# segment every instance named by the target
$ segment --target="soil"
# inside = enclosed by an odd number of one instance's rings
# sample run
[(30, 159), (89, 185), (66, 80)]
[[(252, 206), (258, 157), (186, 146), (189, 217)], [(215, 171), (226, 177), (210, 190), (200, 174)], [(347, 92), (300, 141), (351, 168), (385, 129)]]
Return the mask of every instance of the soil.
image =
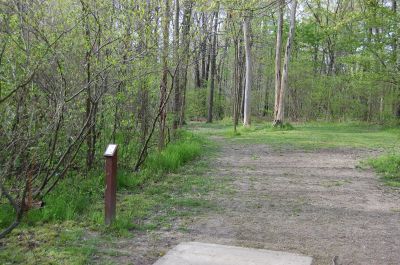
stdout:
[(151, 264), (175, 245), (184, 241), (196, 241), (291, 252), (312, 256), (314, 265), (331, 264), (336, 255), (339, 264), (396, 265), (400, 264), (400, 190), (385, 186), (379, 181), (379, 177), (369, 169), (362, 169), (358, 166), (361, 160), (377, 154), (375, 151), (348, 149), (329, 149), (313, 151), (291, 150), (276, 150), (266, 145), (254, 144), (240, 144), (221, 138), (215, 138), (221, 147), (216, 159), (211, 162), (209, 171), (203, 177), (215, 179), (217, 182), (224, 181), (228, 189), (214, 191), (207, 195), (208, 199), (214, 201), (220, 210), (207, 212), (197, 216), (188, 217), (185, 222), (189, 223), (187, 232), (173, 228), (163, 231), (154, 231), (135, 235), (134, 238), (116, 242), (113, 247), (121, 254), (113, 257), (113, 261), (119, 264)]

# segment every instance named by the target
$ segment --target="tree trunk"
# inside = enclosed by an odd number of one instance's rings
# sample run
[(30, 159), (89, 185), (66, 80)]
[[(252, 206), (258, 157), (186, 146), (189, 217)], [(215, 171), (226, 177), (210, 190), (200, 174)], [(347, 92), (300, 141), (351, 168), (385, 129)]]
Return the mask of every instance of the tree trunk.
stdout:
[(210, 51), (211, 55), (210, 62), (211, 66), (210, 79), (210, 85), (208, 103), (208, 109), (207, 122), (211, 123), (213, 119), (213, 115), (214, 95), (215, 83), (216, 61), (217, 40), (218, 20), (218, 10), (214, 12), (214, 19), (213, 32), (211, 49)]
[(277, 34), (276, 39), (275, 64), (275, 93), (274, 114), (274, 125), (276, 122), (278, 117), (279, 101), (281, 86), (281, 59), (282, 43), (283, 21), (283, 4), (284, 4), (281, 0), (278, 13)]
[(279, 105), (276, 119), (274, 122), (274, 126), (278, 125), (278, 126), (283, 124), (284, 116), (284, 101), (285, 91), (287, 87), (288, 83), (288, 69), (290, 60), (291, 50), (293, 42), (295, 31), (296, 12), (297, 4), (297, 0), (293, 0), (291, 9), (290, 24), (289, 35), (287, 41), (285, 53), (284, 63), (282, 76), (281, 87), (279, 97)]
[(242, 88), (242, 69), (241, 71), (242, 65), (241, 61), (242, 59), (242, 46), (240, 37), (239, 37), (241, 33), (239, 33), (235, 38), (234, 42), (235, 48), (235, 56), (234, 65), (235, 69), (234, 71), (233, 100), (233, 116), (234, 130), (236, 133), (236, 127), (237, 127), (241, 111), (241, 107), (242, 97), (241, 95), (242, 91), (241, 86)]
[(91, 81), (92, 83), (91, 76), (91, 59), (92, 53), (91, 48), (92, 46), (90, 32), (90, 28), (88, 14), (89, 13), (87, 5), (83, 2), (81, 2), (82, 6), (82, 11), (85, 18), (83, 22), (85, 31), (85, 38), (86, 44), (88, 48), (87, 48), (85, 56), (86, 74), (86, 89), (85, 116), (85, 120), (91, 120), (88, 130), (90, 131), (86, 137), (87, 152), (86, 153), (86, 166), (87, 170), (92, 169), (93, 165), (94, 156), (93, 143), (93, 134), (91, 117), (92, 109), (92, 104)]
[(145, 143), (146, 139), (147, 139), (149, 122), (148, 117), (149, 94), (147, 84), (147, 80), (142, 80), (140, 83), (139, 93), (140, 105), (139, 113), (140, 117), (140, 138), (142, 147)]
[(201, 87), (203, 87), (205, 86), (206, 74), (206, 65), (207, 45), (207, 32), (206, 19), (206, 15), (203, 11), (202, 13), (201, 20), (202, 25), (201, 26), (202, 34), (201, 45), (200, 50), (201, 48), (201, 83), (200, 81)]
[(251, 58), (250, 29), (251, 31), (250, 22), (250, 18), (251, 17), (247, 16), (244, 19), (243, 27), (244, 39), (245, 48), (246, 62), (246, 75), (245, 79), (244, 100), (244, 118), (243, 125), (246, 126), (250, 126), (251, 122), (251, 97), (252, 75), (252, 68), (251, 70), (252, 63)]
[[(396, 69), (398, 67), (397, 63), (398, 59), (397, 53), (398, 39), (398, 32), (394, 32), (392, 42), (392, 53), (393, 59), (392, 59), (394, 63)], [(396, 16), (397, 14), (397, 1), (399, 0), (392, 0), (392, 4), (391, 8), (394, 15)]]
[(227, 55), (228, 47), (228, 43), (227, 38), (225, 38), (224, 45), (223, 53), (221, 57), (220, 55), (220, 58), (217, 69), (217, 74), (218, 96), (218, 109), (217, 111), (218, 119), (222, 119), (223, 117), (223, 108), (222, 104), (223, 98), (222, 88), (223, 78), (223, 74), (225, 67), (225, 59)]
[(188, 68), (189, 54), (190, 38), (189, 38), (191, 22), (192, 8), (193, 2), (188, 0), (185, 3), (185, 8), (183, 17), (182, 28), (183, 28), (182, 35), (182, 48), (183, 46), (182, 54), (182, 58), (181, 60), (183, 64), (180, 73), (181, 74), (180, 87), (181, 98), (180, 101), (180, 108), (179, 125), (181, 126), (185, 124), (185, 108), (186, 100), (187, 72)]
[(234, 68), (233, 79), (234, 85), (232, 86), (233, 88), (233, 96), (232, 105), (234, 132), (236, 132), (236, 128), (238, 121), (238, 50), (239, 42), (238, 38), (234, 38)]
[(159, 134), (158, 149), (161, 150), (165, 147), (165, 139), (166, 117), (167, 113), (166, 112), (166, 108), (161, 106), (165, 105), (164, 103), (166, 100), (167, 95), (168, 73), (168, 59), (169, 37), (169, 17), (170, 13), (169, 0), (164, 0), (164, 11), (162, 23), (163, 31), (163, 41), (162, 60), (163, 68), (162, 73), (162, 77), (160, 87), (160, 113), (159, 130)]
[(177, 129), (179, 124), (180, 106), (180, 83), (179, 85), (180, 79), (180, 71), (179, 71), (181, 66), (180, 62), (179, 49), (179, 15), (180, 11), (179, 0), (175, 0), (175, 10), (174, 33), (174, 51), (176, 68), (174, 76), (174, 99), (173, 110), (174, 114), (173, 123), (173, 129), (175, 130)]
[(198, 56), (195, 61), (195, 86), (196, 88), (200, 88), (201, 86), (200, 69), (199, 62), (200, 58), (200, 54), (198, 54)]
[[(205, 78), (204, 82), (206, 85), (209, 80), (210, 74), (211, 59), (212, 51), (211, 52), (212, 47), (212, 43), (211, 36), (210, 37), (207, 33), (206, 43), (207, 51), (206, 63), (205, 70)], [(212, 30), (211, 28), (210, 32)]]

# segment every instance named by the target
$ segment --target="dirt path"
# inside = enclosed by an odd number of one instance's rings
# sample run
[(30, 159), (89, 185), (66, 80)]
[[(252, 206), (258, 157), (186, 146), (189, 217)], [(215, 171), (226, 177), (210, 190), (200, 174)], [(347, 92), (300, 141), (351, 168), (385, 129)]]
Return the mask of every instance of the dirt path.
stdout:
[(121, 246), (131, 245), (129, 251), (139, 254), (129, 260), (135, 264), (150, 264), (166, 251), (181, 241), (193, 240), (210, 243), (219, 243), (240, 246), (261, 248), (299, 253), (312, 256), (315, 264), (332, 264), (332, 259), (335, 255), (339, 256), (339, 264), (396, 265), (400, 264), (400, 196), (399, 191), (381, 185), (372, 171), (357, 169), (359, 160), (372, 154), (365, 151), (346, 150), (296, 151), (276, 151), (264, 145), (246, 144), (236, 144), (227, 140), (215, 139), (221, 143), (221, 149), (216, 160), (210, 165), (211, 171), (204, 176), (219, 180), (224, 179), (229, 188), (228, 192), (223, 193), (216, 191), (209, 195), (211, 200), (215, 201), (222, 210), (193, 217), (187, 233), (176, 230), (145, 233), (128, 242), (122, 242)]

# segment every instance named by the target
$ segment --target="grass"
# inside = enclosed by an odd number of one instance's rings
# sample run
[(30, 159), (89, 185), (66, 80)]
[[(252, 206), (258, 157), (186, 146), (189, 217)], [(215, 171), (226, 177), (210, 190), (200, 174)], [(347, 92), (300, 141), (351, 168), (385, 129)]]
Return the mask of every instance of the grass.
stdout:
[[(117, 240), (118, 237), (131, 236), (137, 231), (147, 231), (161, 228), (170, 227), (177, 217), (184, 217), (205, 209), (209, 209), (215, 207), (202, 196), (216, 186), (199, 174), (207, 169), (207, 164), (202, 160), (185, 167), (187, 163), (199, 157), (206, 151), (212, 151), (203, 138), (187, 132), (181, 131), (178, 141), (169, 144), (167, 148), (160, 153), (156, 152), (152, 153), (141, 171), (137, 173), (131, 172), (126, 169), (119, 169), (118, 176), (117, 218), (111, 226), (104, 226), (103, 204), (104, 182), (103, 172), (92, 172), (90, 176), (76, 176), (63, 180), (45, 200), (46, 204), (42, 209), (31, 210), (24, 219), (23, 223), (6, 238), (0, 241), (0, 264), (86, 264), (95, 256), (107, 255), (99, 250), (99, 246), (109, 241)], [(1, 227), (7, 226), (12, 220), (12, 209), (1, 203), (0, 223)]]
[(378, 173), (382, 175), (382, 179), (387, 185), (395, 187), (400, 187), (400, 126), (385, 126), (360, 122), (336, 123), (317, 122), (290, 124), (281, 128), (276, 128), (272, 127), (271, 123), (261, 122), (255, 123), (250, 127), (245, 127), (239, 126), (238, 131), (234, 134), (230, 119), (212, 124), (207, 124), (193, 123), (190, 126), (201, 135), (211, 135), (223, 137), (241, 143), (252, 143), (267, 144), (272, 147), (278, 149), (297, 149), (310, 150), (331, 148), (345, 148), (378, 149), (390, 154), (388, 154), (368, 160), (368, 164), (374, 168)]
[[(400, 166), (399, 143), (400, 129), (395, 127), (388, 128), (382, 126), (357, 123), (336, 124), (332, 123), (311, 123), (275, 128), (266, 123), (256, 123), (250, 128), (238, 127), (238, 132), (234, 134), (229, 120), (214, 124), (195, 123), (188, 125), (196, 133), (181, 132), (180, 140), (172, 143), (161, 153), (155, 152), (151, 154), (140, 172), (135, 173), (126, 168), (119, 168), (118, 175), (117, 217), (113, 225), (107, 227), (103, 225), (103, 207), (104, 177), (102, 171), (92, 173), (88, 176), (79, 175), (63, 180), (46, 200), (45, 208), (30, 211), (21, 226), (14, 230), (10, 236), (0, 242), (0, 264), (86, 264), (93, 261), (93, 257), (106, 260), (109, 255), (125, 255), (117, 249), (105, 251), (109, 243), (118, 241), (119, 237), (131, 236), (138, 232), (162, 229), (172, 229), (177, 219), (184, 219), (205, 210), (216, 210), (215, 205), (207, 199), (207, 194), (212, 190), (217, 189), (233, 196), (234, 192), (222, 182), (216, 183), (205, 177), (203, 173), (208, 170), (208, 159), (196, 159), (206, 152), (209, 158), (213, 150), (204, 138), (211, 136), (221, 136), (240, 143), (256, 143), (267, 144), (276, 148), (293, 148), (306, 149), (329, 148), (359, 148), (384, 149), (393, 153), (371, 160), (367, 162), (380, 173), (386, 184), (400, 188), (399, 164)], [(0, 227), (4, 227), (12, 221), (12, 210), (8, 205), (0, 203)], [(176, 228), (182, 232), (188, 231), (184, 221)], [(346, 184), (339, 181), (325, 184), (332, 187)], [(258, 160), (255, 154), (251, 159)]]
[(275, 128), (269, 123), (259, 123), (253, 124), (250, 128), (239, 126), (235, 135), (231, 125), (225, 122), (214, 124), (192, 124), (191, 127), (201, 135), (215, 135), (229, 138), (242, 143), (254, 143), (267, 144), (276, 148), (296, 148), (309, 150), (323, 148), (376, 148), (395, 149), (400, 147), (400, 127), (387, 128), (382, 126), (362, 123), (302, 123), (294, 124), (285, 128)]
[(373, 167), (376, 171), (382, 175), (382, 179), (387, 185), (400, 188), (400, 154), (387, 154), (389, 155), (384, 155), (374, 159), (370, 159), (367, 161), (369, 165)]
[(94, 253), (95, 247), (95, 241), (92, 239), (84, 239), (84, 229), (78, 228), (76, 224), (72, 222), (64, 222), (61, 224), (48, 224), (26, 227), (23, 229), (20, 228), (12, 232), (12, 235), (8, 237), (7, 241), (1, 246), (0, 257), (1, 264), (24, 264), (28, 265), (41, 264), (87, 264), (89, 260), (90, 255)]

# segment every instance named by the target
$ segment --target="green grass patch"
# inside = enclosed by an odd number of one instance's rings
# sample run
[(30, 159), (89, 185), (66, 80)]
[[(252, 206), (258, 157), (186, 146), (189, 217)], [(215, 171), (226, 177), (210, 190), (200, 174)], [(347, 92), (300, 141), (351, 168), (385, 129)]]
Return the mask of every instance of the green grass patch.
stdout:
[(192, 134), (181, 130), (179, 139), (176, 143), (169, 145), (161, 152), (157, 152), (149, 156), (145, 164), (145, 170), (149, 170), (152, 172), (173, 172), (177, 170), (181, 166), (189, 161), (194, 159), (200, 155), (202, 150), (202, 146), (203, 140), (197, 136)]
[(74, 222), (65, 222), (61, 225), (55, 224), (47, 224), (33, 227), (19, 228), (13, 231), (6, 241), (0, 243), (0, 258), (1, 264), (25, 264), (29, 265), (40, 264), (87, 264), (91, 255), (95, 252), (95, 243), (93, 239), (85, 238), (83, 229), (78, 227)]
[(254, 123), (250, 128), (239, 126), (236, 134), (233, 133), (233, 127), (224, 123), (208, 124), (194, 123), (189, 126), (200, 135), (212, 135), (219, 136), (243, 143), (254, 143), (267, 144), (277, 148), (292, 148), (307, 149), (330, 148), (379, 148), (392, 149), (397, 150), (400, 146), (400, 127), (390, 127), (357, 122), (349, 123), (303, 123), (291, 124), (291, 126), (286, 128), (273, 128), (271, 123), (264, 122), (260, 123)]
[(57, 222), (71, 220), (82, 221), (82, 219), (93, 204), (100, 200), (104, 192), (104, 178), (100, 172), (98, 173), (93, 173), (88, 177), (79, 176), (65, 179), (55, 188), (54, 192), (50, 193), (45, 199), (45, 205), (43, 208), (30, 210), (24, 221), (33, 225), (37, 222)]
[(398, 154), (388, 154), (390, 155), (385, 155), (372, 159), (368, 159), (368, 164), (372, 166), (376, 171), (382, 175), (382, 179), (387, 185), (400, 188), (400, 155)]

